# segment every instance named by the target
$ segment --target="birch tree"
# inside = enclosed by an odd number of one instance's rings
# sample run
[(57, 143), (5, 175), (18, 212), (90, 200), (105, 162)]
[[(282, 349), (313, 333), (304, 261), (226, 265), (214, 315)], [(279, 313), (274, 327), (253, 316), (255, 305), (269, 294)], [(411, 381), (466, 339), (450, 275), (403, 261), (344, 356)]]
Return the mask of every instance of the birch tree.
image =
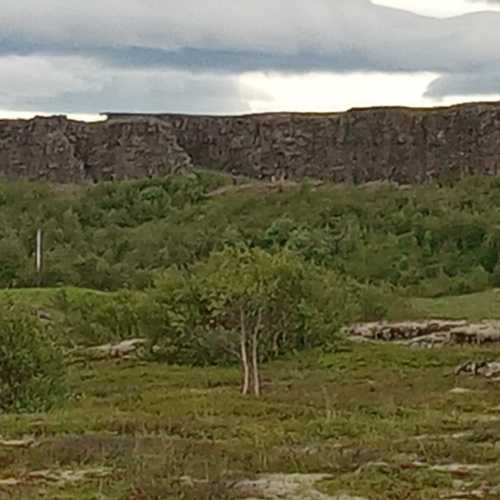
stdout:
[(214, 322), (214, 329), (222, 331), (227, 345), (239, 357), (242, 374), (242, 394), (252, 393), (258, 397), (261, 393), (260, 361), (270, 355), (276, 346), (278, 334), (282, 332), (281, 341), (291, 340), (289, 332), (279, 330), (288, 327), (297, 320), (300, 311), (301, 291), (300, 284), (305, 276), (305, 269), (301, 259), (287, 250), (271, 254), (259, 249), (230, 248), (213, 255), (198, 271), (204, 276), (203, 287), (209, 310)]

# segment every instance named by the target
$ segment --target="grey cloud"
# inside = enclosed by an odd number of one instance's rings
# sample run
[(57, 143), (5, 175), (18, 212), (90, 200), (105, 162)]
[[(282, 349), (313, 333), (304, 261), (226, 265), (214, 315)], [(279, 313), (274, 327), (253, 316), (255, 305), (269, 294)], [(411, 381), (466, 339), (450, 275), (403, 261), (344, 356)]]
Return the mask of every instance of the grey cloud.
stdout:
[(211, 113), (248, 112), (248, 99), (257, 98), (264, 101), (267, 96), (242, 86), (237, 79), (228, 75), (196, 75), (186, 72), (174, 70), (133, 70), (104, 68), (89, 59), (29, 56), (31, 57), (0, 58), (0, 72), (10, 76), (0, 81), (0, 109), (23, 111), (50, 111), (60, 113), (96, 113), (104, 111), (151, 112), (167, 111), (174, 112)]
[[(8, 0), (0, 15), (0, 28), (4, 41), (0, 45), (15, 50), (16, 44), (23, 50), (90, 54), (120, 65), (134, 65), (142, 55), (144, 66), (150, 58), (155, 64), (178, 67), (201, 64), (204, 69), (213, 67), (230, 71), (252, 70), (259, 67), (295, 71), (318, 69), (398, 70), (461, 71), (492, 64), (500, 64), (500, 55), (497, 49), (500, 44), (500, 12), (438, 20), (372, 4), (367, 0), (235, 0), (185, 0), (181, 2), (170, 0), (89, 0), (82, 2), (67, 0)], [(21, 14), (31, 12), (29, 19)]]
[[(292, 73), (358, 71), (431, 71), (444, 75), (430, 86), (427, 95), (446, 95), (463, 89), (470, 93), (491, 89), (496, 85), (494, 75), (500, 71), (500, 13), (481, 13), (446, 19), (436, 19), (372, 4), (369, 0), (185, 0), (43, 0), (3, 0), (0, 15), (0, 58), (15, 54), (28, 59), (34, 56), (57, 62), (69, 58), (91, 61), (96, 78), (104, 81), (99, 88), (80, 89), (68, 74), (66, 87), (54, 97), (40, 96), (29, 99), (4, 93), (4, 108), (10, 96), (10, 106), (50, 106), (51, 110), (91, 111), (104, 108), (150, 110), (175, 106), (187, 111), (211, 112), (215, 110), (245, 109), (246, 94), (237, 84), (234, 76), (247, 71), (275, 71)], [(182, 91), (175, 91), (175, 74), (187, 83)], [(148, 83), (151, 74), (157, 75)]]
[[(19, 55), (26, 56), (36, 54), (48, 56), (70, 56), (75, 54), (91, 58), (111, 67), (132, 69), (157, 68), (172, 68), (199, 73), (227, 73), (232, 74), (250, 71), (277, 71), (285, 73), (297, 73), (315, 71), (329, 71), (333, 68), (336, 72), (353, 71), (370, 66), (370, 61), (364, 54), (351, 48), (347, 48), (337, 55), (331, 56), (313, 53), (290, 54), (258, 53), (249, 51), (207, 50), (187, 47), (175, 50), (169, 50), (141, 47), (88, 47), (83, 50), (74, 50), (64, 46), (53, 44), (38, 45), (30, 44), (5, 44), (0, 46), (0, 55)], [(398, 69), (393, 66), (386, 69)]]
[(478, 94), (483, 95), (500, 95), (500, 71), (496, 73), (460, 74), (455, 74), (445, 75), (432, 82), (428, 88), (425, 95), (428, 97), (437, 98), (448, 96), (458, 96)]

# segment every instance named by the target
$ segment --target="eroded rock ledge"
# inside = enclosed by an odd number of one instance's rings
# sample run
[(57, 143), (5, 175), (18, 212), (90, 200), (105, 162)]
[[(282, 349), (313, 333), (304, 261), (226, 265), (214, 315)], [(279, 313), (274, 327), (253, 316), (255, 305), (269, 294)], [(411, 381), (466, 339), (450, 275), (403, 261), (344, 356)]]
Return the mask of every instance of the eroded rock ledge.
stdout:
[(33, 180), (45, 180), (62, 183), (76, 183), (88, 181), (119, 180), (160, 176), (189, 171), (192, 167), (192, 159), (178, 143), (175, 133), (167, 122), (153, 118), (115, 119), (103, 122), (89, 123), (73, 121), (60, 116), (47, 118), (38, 117), (32, 120), (8, 120), (0, 121), (0, 176), (12, 180), (23, 178)]
[(401, 343), (411, 346), (429, 347), (450, 344), (464, 345), (469, 344), (485, 344), (500, 343), (500, 321), (486, 321), (478, 323), (462, 321), (427, 320), (429, 321), (413, 321), (389, 323), (385, 322), (375, 322), (352, 325), (345, 330), (350, 339), (361, 341), (389, 341)]
[(291, 180), (298, 180), (308, 177), (327, 181), (359, 183), (384, 180), (404, 184), (422, 183), (434, 179), (450, 179), (472, 174), (497, 174), (500, 169), (500, 103), (483, 103), (429, 109), (391, 108), (356, 109), (343, 113), (320, 114), (284, 113), (238, 116), (202, 116), (163, 114), (152, 115), (108, 114), (108, 121), (89, 124), (58, 117), (0, 121), (0, 176), (11, 178), (45, 179), (58, 182), (137, 178), (185, 171), (197, 166), (267, 180), (284, 177)]

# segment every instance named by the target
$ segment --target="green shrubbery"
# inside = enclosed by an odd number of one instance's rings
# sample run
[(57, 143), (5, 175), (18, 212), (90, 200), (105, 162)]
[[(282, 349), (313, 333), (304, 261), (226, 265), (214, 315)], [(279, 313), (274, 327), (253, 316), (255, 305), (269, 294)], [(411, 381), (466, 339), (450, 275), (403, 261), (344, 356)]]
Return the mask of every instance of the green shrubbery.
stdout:
[(65, 393), (64, 368), (62, 353), (53, 341), (40, 321), (30, 314), (18, 308), (11, 306), (3, 306), (0, 310), (0, 411), (27, 411), (31, 412), (45, 410), (60, 400)]
[[(360, 284), (323, 265), (317, 264), (286, 248), (275, 247), (269, 250), (241, 245), (230, 245), (187, 268), (171, 267), (158, 276), (153, 286), (143, 291), (122, 291), (110, 294), (85, 291), (58, 291), (51, 300), (52, 319), (59, 329), (58, 343), (66, 349), (82, 346), (90, 346), (139, 337), (149, 339), (148, 357), (174, 364), (202, 365), (221, 365), (239, 363), (242, 369), (243, 392), (260, 393), (259, 365), (281, 355), (317, 347), (329, 351), (335, 344), (336, 334), (346, 322), (384, 318), (396, 300), (391, 287), (376, 287)], [(0, 323), (0, 376), (3, 384), (0, 391), (0, 409), (37, 410), (50, 406), (60, 396), (63, 386), (60, 376), (64, 371), (61, 353), (36, 317), (16, 308), (5, 306)]]
[[(30, 287), (38, 281), (33, 264), (34, 236), (38, 227), (45, 229), (45, 268), (42, 280), (45, 286), (68, 285), (104, 290), (121, 290), (110, 294), (84, 293), (70, 296), (60, 291), (52, 303), (63, 334), (58, 340), (65, 347), (96, 344), (143, 336), (150, 340), (150, 356), (172, 363), (199, 365), (241, 362), (245, 390), (259, 392), (258, 364), (279, 355), (316, 346), (327, 349), (335, 342), (335, 332), (346, 322), (409, 316), (402, 295), (435, 297), (473, 292), (500, 285), (500, 182), (494, 178), (470, 178), (453, 187), (421, 186), (412, 189), (329, 186), (314, 191), (310, 186), (270, 193), (260, 188), (214, 197), (205, 195), (228, 181), (222, 177), (201, 172), (191, 176), (97, 185), (59, 193), (44, 185), (21, 183), (0, 185), (0, 288)], [(61, 354), (42, 325), (30, 315), (9, 306), (0, 311), (0, 410), (36, 410), (51, 406), (63, 393)]]
[(308, 261), (324, 266), (364, 284), (388, 284), (410, 294), (433, 296), (471, 292), (498, 285), (500, 245), (500, 184), (496, 178), (469, 178), (452, 187), (429, 185), (403, 190), (391, 186), (375, 188), (344, 186), (327, 186), (316, 190), (306, 187), (269, 193), (259, 188), (208, 198), (207, 193), (227, 182), (226, 178), (214, 174), (198, 173), (191, 176), (118, 183), (108, 183), (74, 189), (61, 193), (43, 185), (22, 183), (0, 185), (0, 287), (28, 287), (37, 283), (33, 262), (34, 239), (37, 227), (45, 228), (45, 268), (43, 282), (46, 286), (71, 285), (102, 290), (148, 289), (158, 273), (173, 266), (184, 267), (206, 259), (211, 253), (227, 246), (247, 245), (264, 249), (285, 248), (298, 253)]
[[(330, 269), (308, 261), (298, 254), (287, 249), (264, 250), (240, 245), (226, 247), (187, 269), (170, 268), (159, 276), (154, 286), (142, 292), (121, 292), (103, 297), (87, 294), (71, 299), (63, 291), (57, 295), (54, 305), (62, 315), (67, 338), (79, 343), (92, 344), (116, 341), (124, 338), (145, 337), (150, 341), (150, 356), (171, 363), (197, 365), (220, 365), (239, 361), (245, 370), (247, 382), (245, 392), (249, 390), (249, 375), (257, 373), (259, 363), (283, 354), (320, 346), (326, 350), (334, 345), (335, 335), (343, 324), (350, 321), (383, 317), (392, 298), (387, 291), (380, 291), (370, 286), (360, 285)], [(259, 392), (256, 374), (254, 390)]]
[(328, 348), (334, 344), (335, 336), (341, 325), (360, 314), (359, 291), (333, 271), (306, 261), (303, 257), (286, 249), (268, 252), (261, 249), (240, 246), (225, 248), (187, 270), (171, 269), (164, 273), (154, 288), (145, 292), (135, 304), (138, 331), (149, 338), (155, 357), (173, 363), (184, 363), (202, 365), (240, 362), (243, 374), (243, 392), (260, 393), (259, 363), (283, 354), (319, 346)]

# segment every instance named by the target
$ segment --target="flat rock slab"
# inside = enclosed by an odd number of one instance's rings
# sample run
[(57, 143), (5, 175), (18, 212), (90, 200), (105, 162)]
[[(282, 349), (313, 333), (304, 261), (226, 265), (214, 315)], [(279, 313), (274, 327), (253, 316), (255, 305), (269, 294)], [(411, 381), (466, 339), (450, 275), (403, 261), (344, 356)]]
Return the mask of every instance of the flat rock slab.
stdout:
[(318, 482), (330, 479), (332, 479), (332, 476), (323, 474), (267, 474), (258, 476), (255, 480), (246, 480), (238, 482), (234, 488), (243, 495), (244, 500), (276, 500), (280, 499), (295, 500), (369, 500), (362, 497), (353, 496), (344, 493), (333, 496), (325, 494), (317, 490), (316, 486)]
[(99, 346), (91, 347), (85, 350), (86, 354), (97, 357), (124, 357), (136, 353), (139, 349), (144, 347), (148, 342), (146, 339), (140, 338), (130, 339), (114, 344), (107, 344)]
[(491, 470), (493, 466), (480, 464), (464, 464), (460, 463), (440, 464), (431, 464), (426, 462), (414, 461), (403, 464), (396, 464), (385, 462), (370, 462), (361, 466), (357, 471), (359, 473), (367, 469), (384, 469), (388, 471), (402, 469), (425, 469), (436, 472), (458, 477), (465, 477)]
[(455, 388), (449, 391), (451, 393), (449, 394), (460, 395), (469, 394), (478, 392), (470, 389), (458, 387)]
[(42, 470), (30, 472), (19, 477), (0, 479), (0, 487), (10, 487), (31, 484), (35, 482), (51, 483), (59, 485), (64, 485), (68, 484), (101, 479), (110, 475), (111, 471), (105, 468), (95, 468), (91, 469), (69, 470)]
[(430, 470), (443, 473), (447, 473), (460, 476), (478, 473), (483, 472), (491, 468), (487, 465), (473, 464), (447, 464), (445, 465), (434, 465), (430, 467)]
[(36, 446), (36, 444), (35, 440), (31, 438), (26, 438), (28, 439), (16, 440), (4, 440), (0, 439), (0, 447), (7, 448), (28, 448)]
[(500, 321), (487, 321), (476, 323), (470, 323), (466, 321), (426, 320), (427, 321), (387, 322), (375, 322), (355, 324), (345, 329), (347, 336), (353, 340), (360, 341), (389, 341), (416, 347), (430, 347), (442, 345), (455, 345), (474, 344), (478, 345), (500, 343)]
[(455, 373), (457, 375), (464, 373), (476, 376), (481, 376), (492, 379), (500, 374), (500, 363), (498, 362), (480, 360), (482, 361), (469, 361), (460, 365), (456, 368)]

